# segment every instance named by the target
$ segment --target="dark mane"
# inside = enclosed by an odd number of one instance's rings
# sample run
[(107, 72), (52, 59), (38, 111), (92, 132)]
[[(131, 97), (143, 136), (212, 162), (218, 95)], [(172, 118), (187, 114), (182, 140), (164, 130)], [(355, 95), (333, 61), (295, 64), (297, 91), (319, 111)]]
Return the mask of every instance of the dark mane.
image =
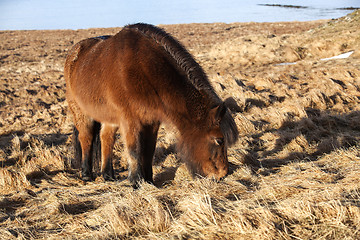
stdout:
[[(162, 29), (158, 27), (149, 24), (141, 23), (136, 23), (138, 24), (128, 25), (124, 28), (135, 30), (152, 39), (163, 47), (172, 57), (176, 62), (181, 69), (185, 72), (187, 76), (189, 81), (194, 85), (196, 89), (205, 91), (208, 95), (212, 101), (213, 107), (217, 105), (221, 104), (222, 101), (219, 97), (215, 92), (209, 81), (207, 76), (201, 66), (197, 63), (192, 55), (187, 51), (183, 45), (168, 33)], [(238, 131), (235, 123), (228, 109), (222, 120), (220, 126), (225, 138), (227, 143), (230, 145), (234, 144), (238, 138)]]
[(168, 33), (162, 29), (152, 25), (143, 23), (139, 23), (137, 24), (124, 26), (126, 27), (124, 28), (137, 30), (147, 37), (149, 37), (162, 46), (172, 57), (176, 62), (181, 69), (185, 72), (188, 77), (188, 80), (199, 90), (204, 90), (211, 98), (215, 104), (219, 104), (221, 100), (220, 99), (215, 92), (209, 81), (207, 76), (201, 66), (197, 63), (192, 55), (187, 51), (183, 45)]

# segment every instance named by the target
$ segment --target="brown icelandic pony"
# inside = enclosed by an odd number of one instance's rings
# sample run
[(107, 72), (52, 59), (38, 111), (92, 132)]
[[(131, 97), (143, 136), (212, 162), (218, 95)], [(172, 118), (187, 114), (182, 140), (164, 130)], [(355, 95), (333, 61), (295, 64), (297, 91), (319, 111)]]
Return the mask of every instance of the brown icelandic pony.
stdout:
[(151, 25), (141, 23), (126, 26), (114, 36), (105, 36), (86, 39), (76, 44), (68, 54), (65, 65), (65, 74), (67, 90), (67, 100), (73, 117), (78, 144), (80, 150), (78, 156), (81, 157), (82, 178), (87, 181), (92, 179), (92, 168), (93, 152), (100, 147), (95, 142), (99, 135), (101, 150), (101, 159), (100, 172), (107, 181), (115, 178), (111, 158), (116, 133), (119, 128), (128, 152), (129, 179), (135, 187), (143, 180), (153, 182), (152, 164), (160, 122), (169, 122), (176, 126), (180, 134), (180, 141), (179, 146), (188, 166), (192, 173), (220, 179), (226, 175), (228, 171), (227, 148), (237, 140), (238, 132), (236, 125), (229, 111), (215, 92), (203, 70), (186, 49), (176, 40), (162, 29)]

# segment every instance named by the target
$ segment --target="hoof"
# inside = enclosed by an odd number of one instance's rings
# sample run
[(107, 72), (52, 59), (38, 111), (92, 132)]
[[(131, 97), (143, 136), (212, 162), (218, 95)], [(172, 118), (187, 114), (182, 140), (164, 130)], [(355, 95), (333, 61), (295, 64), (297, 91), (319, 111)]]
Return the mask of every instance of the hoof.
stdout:
[(134, 182), (136, 183), (131, 183), (132, 186), (134, 190), (139, 189), (141, 186), (141, 182)]
[(134, 189), (138, 189), (141, 185), (144, 180), (140, 174), (132, 174), (130, 173), (128, 178), (133, 188)]
[(102, 175), (105, 181), (115, 181), (116, 180), (114, 176), (115, 175), (103, 174)]
[(130, 179), (131, 184), (134, 190), (135, 189), (139, 189), (143, 183), (147, 183), (155, 186), (152, 180), (137, 179), (139, 180), (135, 181), (131, 181)]
[(133, 189), (137, 189), (140, 188), (142, 183), (143, 183), (143, 179), (138, 177), (137, 178), (133, 178), (129, 177), (129, 179), (130, 183), (133, 188)]
[(92, 175), (90, 174), (85, 174), (87, 175), (83, 174), (82, 175), (82, 180), (86, 182), (93, 181), (94, 179)]

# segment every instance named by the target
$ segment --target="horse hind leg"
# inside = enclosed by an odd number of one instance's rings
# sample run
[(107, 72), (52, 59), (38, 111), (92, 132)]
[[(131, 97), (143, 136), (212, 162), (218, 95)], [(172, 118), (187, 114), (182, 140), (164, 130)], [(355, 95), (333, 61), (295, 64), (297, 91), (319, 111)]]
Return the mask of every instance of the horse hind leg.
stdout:
[(110, 124), (103, 124), (101, 130), (100, 129), (101, 149), (101, 173), (103, 176), (105, 180), (113, 180), (115, 179), (113, 166), (112, 161), (112, 152), (113, 148), (116, 138), (115, 138), (118, 127)]
[(152, 165), (156, 144), (158, 130), (160, 125), (157, 121), (156, 123), (143, 125), (141, 126), (139, 131), (130, 133), (127, 134), (126, 138), (129, 155), (129, 179), (132, 184), (134, 188), (137, 188), (143, 180), (149, 183), (153, 183), (153, 176)]
[(74, 136), (75, 136), (75, 157), (81, 155), (81, 176), (84, 181), (89, 181), (93, 180), (92, 170), (93, 166), (93, 161), (97, 161), (95, 152), (96, 153), (100, 146), (98, 139), (99, 134), (101, 125), (100, 123), (95, 121), (89, 117), (83, 114), (74, 102), (69, 101), (69, 107), (73, 115), (75, 128), (76, 128)]
[(79, 132), (78, 137), (80, 143), (81, 149), (82, 154), (81, 155), (82, 160), (81, 163), (81, 176), (84, 181), (90, 181), (94, 179), (92, 169), (93, 171), (93, 161), (97, 161), (96, 156), (97, 148), (101, 148), (98, 140), (97, 140), (101, 126), (99, 122), (88, 120), (84, 121), (86, 122), (77, 123), (75, 126)]
[(82, 154), (81, 145), (78, 137), (79, 133), (76, 127), (73, 127), (73, 132), (72, 139), (74, 151), (74, 159), (72, 159), (70, 163), (70, 167), (74, 169), (80, 169), (81, 165), (82, 158)]

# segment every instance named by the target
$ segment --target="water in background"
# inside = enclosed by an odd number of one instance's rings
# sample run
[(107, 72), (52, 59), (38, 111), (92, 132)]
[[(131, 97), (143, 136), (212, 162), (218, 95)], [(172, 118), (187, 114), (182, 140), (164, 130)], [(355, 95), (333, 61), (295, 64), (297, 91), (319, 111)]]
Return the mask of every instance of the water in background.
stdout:
[[(228, 23), (235, 22), (252, 22), (303, 21), (321, 19), (328, 19), (341, 17), (351, 12), (351, 10), (346, 10), (342, 8), (360, 7), (360, 0), (299, 0), (295, 1), (287, 0), (268, 1), (264, 0), (183, 0), (177, 1), (167, 0), (52, 0), (0, 0), (0, 30), (56, 29), (78, 29), (98, 27), (119, 27), (130, 23), (143, 22), (154, 24), (194, 23), (199, 22), (203, 23), (224, 22)], [(295, 5), (300, 7), (268, 6), (273, 4), (280, 5)]]

